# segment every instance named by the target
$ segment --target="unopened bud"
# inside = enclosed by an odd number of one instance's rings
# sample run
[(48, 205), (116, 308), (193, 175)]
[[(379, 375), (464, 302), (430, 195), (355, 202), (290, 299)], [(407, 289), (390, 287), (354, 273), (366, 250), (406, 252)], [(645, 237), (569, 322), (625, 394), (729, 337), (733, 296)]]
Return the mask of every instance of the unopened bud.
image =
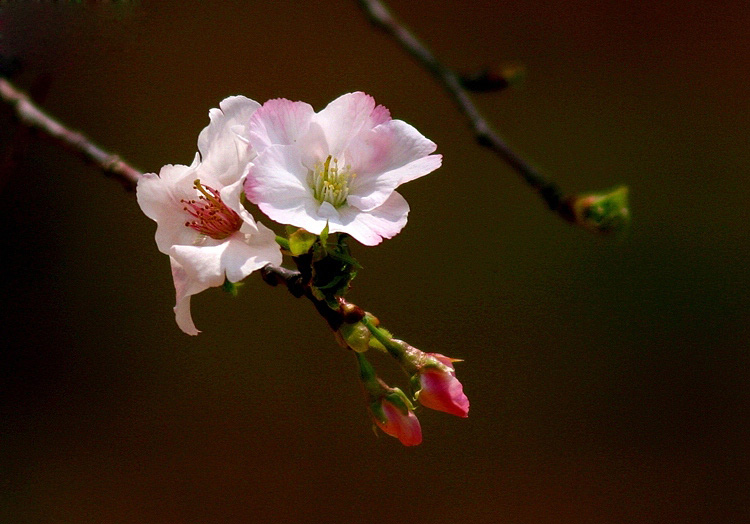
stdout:
[(571, 221), (591, 231), (604, 233), (621, 232), (626, 228), (630, 220), (630, 214), (628, 200), (628, 186), (620, 186), (610, 191), (599, 193), (583, 195), (572, 197), (568, 200), (568, 205), (572, 213)]
[(338, 331), (342, 339), (347, 346), (358, 353), (362, 353), (368, 350), (371, 336), (370, 332), (367, 327), (360, 322), (354, 323), (346, 323), (342, 324)]

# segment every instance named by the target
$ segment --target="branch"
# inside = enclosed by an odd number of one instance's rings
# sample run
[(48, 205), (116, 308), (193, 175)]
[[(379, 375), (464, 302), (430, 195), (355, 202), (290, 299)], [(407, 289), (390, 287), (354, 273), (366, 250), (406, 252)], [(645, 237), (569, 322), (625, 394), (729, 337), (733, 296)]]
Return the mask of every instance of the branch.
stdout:
[(514, 169), (530, 187), (536, 191), (551, 210), (556, 212), (564, 219), (592, 230), (604, 232), (616, 230), (622, 226), (628, 215), (626, 201), (625, 207), (618, 210), (623, 216), (610, 219), (606, 226), (593, 225), (587, 209), (581, 209), (579, 196), (564, 196), (558, 185), (547, 179), (513, 150), (508, 145), (491, 126), (473, 103), (466, 88), (466, 82), (450, 69), (443, 65), (415, 35), (393, 16), (384, 3), (379, 0), (357, 0), (360, 6), (372, 23), (396, 39), (398, 43), (435, 77), (451, 96), (460, 110), (467, 118), (478, 143), (494, 152)]
[(122, 160), (119, 156), (109, 153), (101, 148), (81, 133), (70, 129), (37, 107), (24, 92), (18, 89), (5, 78), (0, 77), (0, 97), (14, 109), (16, 117), (27, 126), (38, 129), (94, 164), (107, 174), (117, 179), (128, 189), (134, 189), (142, 173)]
[(337, 331), (342, 324), (347, 323), (351, 324), (360, 321), (365, 315), (365, 311), (342, 297), (337, 297), (339, 308), (334, 309), (325, 301), (314, 296), (309, 280), (305, 279), (302, 271), (289, 269), (268, 264), (260, 270), (262, 279), (268, 284), (275, 287), (280, 284), (284, 285), (293, 296), (297, 298), (304, 296), (311, 302), (322, 317), (326, 320), (333, 331)]

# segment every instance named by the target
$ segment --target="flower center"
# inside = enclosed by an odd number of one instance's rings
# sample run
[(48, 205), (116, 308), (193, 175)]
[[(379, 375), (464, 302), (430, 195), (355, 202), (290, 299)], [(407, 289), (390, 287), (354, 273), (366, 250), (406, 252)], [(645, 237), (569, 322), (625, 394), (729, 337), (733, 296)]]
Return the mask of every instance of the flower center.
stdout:
[(221, 199), (217, 190), (208, 186), (203, 186), (198, 179), (194, 181), (194, 188), (202, 194), (196, 199), (187, 200), (182, 199), (181, 203), (185, 204), (184, 210), (192, 216), (194, 220), (185, 222), (185, 225), (205, 235), (218, 240), (224, 239), (240, 229), (242, 221), (238, 214), (226, 206)]
[(317, 163), (312, 174), (312, 178), (310, 183), (314, 197), (319, 203), (328, 202), (336, 208), (338, 208), (345, 204), (350, 188), (351, 181), (356, 177), (356, 173), (351, 172), (349, 165), (339, 168), (337, 159), (329, 155), (324, 163)]

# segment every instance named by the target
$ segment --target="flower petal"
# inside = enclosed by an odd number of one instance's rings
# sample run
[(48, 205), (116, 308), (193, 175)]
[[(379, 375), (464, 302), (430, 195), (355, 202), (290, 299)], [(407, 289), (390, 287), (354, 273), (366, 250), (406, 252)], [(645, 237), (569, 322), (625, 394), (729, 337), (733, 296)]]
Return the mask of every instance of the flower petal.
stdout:
[(225, 271), (226, 277), (230, 282), (239, 282), (255, 271), (269, 264), (280, 265), (283, 259), (279, 245), (275, 241), (276, 236), (273, 231), (261, 224), (257, 224), (258, 229), (257, 233), (250, 235), (239, 232), (234, 234), (225, 244), (225, 249), (222, 255), (221, 264)]
[(347, 152), (347, 162), (357, 175), (352, 184), (351, 193), (348, 200), (350, 204), (367, 211), (382, 204), (394, 189), (400, 185), (425, 175), (440, 167), (442, 159), (441, 155), (429, 155), (436, 149), (436, 145), (422, 135), (414, 128), (408, 124), (399, 120), (392, 120), (363, 135), (362, 140), (352, 142)]
[(468, 417), (470, 403), (463, 391), (463, 387), (460, 381), (452, 374), (437, 370), (428, 370), (421, 371), (420, 376), (421, 391), (420, 389), (417, 399), (423, 406), (464, 418)]
[(220, 108), (214, 108), (209, 111), (210, 122), (208, 126), (201, 131), (198, 140), (198, 147), (201, 154), (204, 174), (209, 174), (216, 178), (223, 186), (236, 181), (242, 174), (246, 164), (255, 154), (249, 143), (247, 127), (252, 115), (261, 105), (256, 102), (243, 96), (234, 96), (224, 99), (220, 104)]
[(412, 411), (408, 409), (407, 414), (403, 414), (398, 408), (388, 401), (383, 401), (382, 406), (386, 420), (385, 424), (376, 418), (373, 419), (379, 428), (389, 435), (398, 438), (403, 445), (408, 446), (419, 445), (422, 441), (422, 435), (420, 423)]
[(409, 210), (409, 206), (405, 199), (398, 193), (394, 191), (386, 201), (380, 206), (367, 212), (360, 212), (354, 207), (343, 207), (338, 210), (342, 218), (338, 221), (331, 220), (329, 227), (331, 232), (345, 232), (349, 234), (361, 243), (368, 246), (378, 245), (385, 238), (391, 238), (400, 232), (406, 224)]
[(210, 287), (217, 287), (223, 285), (225, 277), (225, 272), (221, 262), (223, 253), (227, 247), (228, 242), (220, 242), (219, 244), (206, 246), (180, 245), (172, 246), (169, 254), (183, 267), (191, 288), (200, 288), (200, 290), (188, 294), (194, 294)]
[(185, 222), (192, 218), (184, 211), (185, 204), (180, 200), (188, 200), (196, 197), (196, 192), (193, 186), (193, 180), (198, 177), (197, 160), (191, 166), (177, 165), (166, 165), (162, 167), (158, 176), (152, 173), (143, 175), (139, 180), (137, 186), (137, 200), (142, 210), (148, 217), (157, 222), (157, 229), (155, 237), (158, 248), (162, 253), (169, 254), (170, 247), (175, 244), (191, 244), (198, 235), (196, 231), (185, 226)]
[(267, 148), (258, 156), (248, 170), (244, 187), (248, 199), (257, 205), (268, 217), (277, 222), (297, 226), (317, 234), (325, 227), (326, 218), (318, 213), (320, 205), (315, 199), (306, 181), (309, 170), (302, 164), (300, 150), (293, 146), (274, 145)]
[(307, 132), (311, 120), (314, 114), (314, 110), (309, 104), (302, 102), (295, 102), (285, 99), (275, 99), (265, 102), (261, 108), (253, 114), (249, 124), (249, 141), (258, 153), (267, 147), (275, 144), (286, 145), (291, 145)]
[(201, 332), (195, 326), (191, 316), (190, 303), (190, 297), (206, 288), (190, 279), (183, 266), (177, 262), (174, 258), (170, 257), (170, 261), (176, 293), (176, 304), (174, 308), (176, 321), (181, 330), (187, 334), (195, 336)]
[(382, 109), (375, 110), (375, 100), (370, 96), (360, 91), (343, 95), (333, 101), (325, 108), (314, 116), (314, 121), (320, 125), (324, 133), (328, 146), (328, 153), (339, 158), (353, 139), (357, 137), (366, 125), (371, 128), (375, 122), (381, 121), (384, 116)]

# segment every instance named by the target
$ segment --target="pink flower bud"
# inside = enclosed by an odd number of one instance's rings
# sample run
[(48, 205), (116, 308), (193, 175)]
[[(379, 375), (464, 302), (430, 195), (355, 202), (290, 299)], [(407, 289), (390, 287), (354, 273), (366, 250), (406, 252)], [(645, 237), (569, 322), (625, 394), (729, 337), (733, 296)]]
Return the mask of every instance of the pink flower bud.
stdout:
[(421, 388), (418, 393), (417, 400), (425, 407), (461, 417), (468, 417), (469, 401), (463, 391), (463, 386), (456, 377), (451, 359), (440, 354), (430, 352), (429, 356), (435, 359), (450, 370), (436, 366), (424, 365), (418, 372), (419, 381)]
[(381, 413), (383, 416), (384, 420), (380, 420), (377, 416), (372, 416), (377, 426), (388, 435), (398, 438), (403, 445), (408, 446), (414, 446), (420, 444), (422, 440), (421, 426), (417, 418), (411, 410), (406, 407), (405, 412), (387, 398), (383, 397), (380, 402)]

